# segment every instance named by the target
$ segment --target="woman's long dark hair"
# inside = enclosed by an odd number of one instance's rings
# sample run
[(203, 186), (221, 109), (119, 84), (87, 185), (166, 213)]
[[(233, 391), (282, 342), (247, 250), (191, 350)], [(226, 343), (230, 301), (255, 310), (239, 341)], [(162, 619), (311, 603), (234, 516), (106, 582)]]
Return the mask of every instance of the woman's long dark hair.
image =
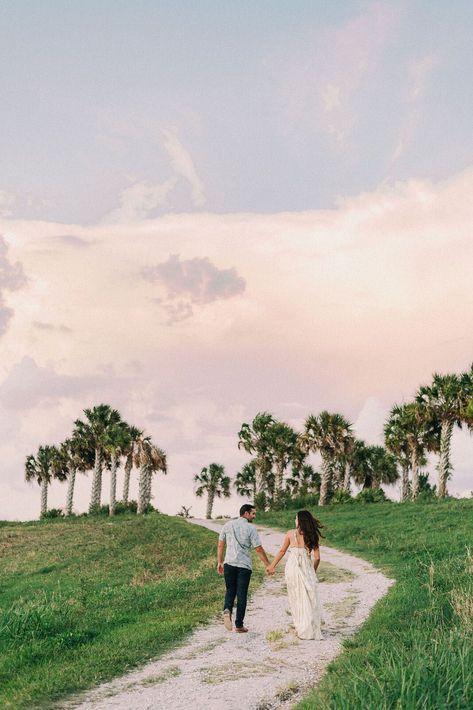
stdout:
[(298, 528), (304, 539), (305, 546), (311, 551), (319, 547), (319, 542), (321, 537), (325, 537), (321, 534), (321, 530), (324, 526), (317, 520), (313, 516), (310, 512), (306, 510), (297, 512)]

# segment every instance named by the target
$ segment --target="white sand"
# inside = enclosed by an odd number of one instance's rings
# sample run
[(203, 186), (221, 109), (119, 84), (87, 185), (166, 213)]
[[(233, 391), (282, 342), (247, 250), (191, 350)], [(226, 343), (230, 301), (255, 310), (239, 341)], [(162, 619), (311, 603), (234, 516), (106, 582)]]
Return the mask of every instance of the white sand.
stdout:
[[(196, 630), (183, 645), (141, 668), (101, 686), (83, 695), (74, 702), (69, 701), (63, 707), (87, 710), (136, 710), (155, 709), (189, 710), (266, 710), (292, 707), (304, 693), (318, 681), (328, 663), (341, 652), (343, 639), (353, 634), (365, 620), (374, 604), (384, 595), (393, 582), (367, 562), (327, 547), (321, 547), (322, 560), (354, 574), (353, 580), (334, 583), (319, 583), (325, 622), (322, 627), (324, 641), (301, 641), (296, 638), (292, 629), (283, 576), (284, 560), (280, 563), (276, 576), (267, 579), (254, 595), (248, 606), (244, 624), (250, 629), (248, 634), (236, 634), (225, 630), (220, 618)], [(283, 536), (281, 532), (259, 528), (263, 546), (273, 555), (278, 550)], [(219, 530), (221, 526), (215, 521), (191, 520), (212, 530)], [(222, 605), (225, 585), (222, 579)]]

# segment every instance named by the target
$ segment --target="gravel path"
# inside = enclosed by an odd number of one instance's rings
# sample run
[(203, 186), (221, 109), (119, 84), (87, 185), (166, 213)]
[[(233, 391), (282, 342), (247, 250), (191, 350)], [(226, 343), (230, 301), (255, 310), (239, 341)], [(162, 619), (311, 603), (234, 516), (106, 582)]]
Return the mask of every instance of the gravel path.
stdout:
[[(322, 546), (321, 551), (322, 564), (318, 573), (324, 621), (322, 627), (324, 641), (302, 641), (295, 638), (288, 606), (283, 575), (284, 559), (280, 564), (275, 576), (267, 579), (255, 593), (249, 604), (245, 621), (250, 633), (240, 635), (226, 631), (220, 619), (197, 629), (182, 646), (143, 667), (87, 693), (75, 702), (68, 702), (64, 707), (85, 710), (165, 710), (202, 710), (267, 710), (292, 707), (301, 696), (318, 681), (328, 663), (341, 652), (343, 639), (351, 635), (364, 622), (373, 606), (387, 591), (393, 582), (368, 563), (356, 557)], [(264, 548), (273, 555), (279, 549), (283, 536), (281, 532), (258, 527)], [(222, 526), (216, 521), (191, 520), (216, 532)], [(224, 590), (222, 581), (222, 603)]]

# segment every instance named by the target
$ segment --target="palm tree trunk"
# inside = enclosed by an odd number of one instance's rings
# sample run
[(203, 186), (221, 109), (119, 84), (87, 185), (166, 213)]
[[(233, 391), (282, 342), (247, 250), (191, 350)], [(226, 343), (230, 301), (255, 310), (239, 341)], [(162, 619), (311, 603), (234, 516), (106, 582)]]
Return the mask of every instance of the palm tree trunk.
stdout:
[(152, 491), (152, 478), (153, 472), (150, 468), (147, 475), (146, 490), (146, 509), (147, 511), (150, 505), (151, 505)]
[(408, 498), (409, 488), (409, 468), (405, 464), (402, 468), (401, 481), (401, 502), (405, 502)]
[(343, 489), (347, 492), (351, 491), (350, 490), (351, 465), (350, 462), (346, 462), (344, 472)]
[(211, 488), (208, 492), (207, 504), (206, 517), (207, 519), (211, 519), (215, 493)]
[(110, 487), (109, 514), (111, 516), (115, 514), (116, 504), (116, 488), (117, 476), (118, 458), (116, 452), (112, 452), (111, 457)]
[(138, 514), (142, 514), (146, 509), (147, 483), (148, 473), (145, 466), (142, 466), (140, 470), (139, 485), (138, 506), (137, 510)]
[(97, 512), (100, 507), (101, 498), (102, 476), (102, 455), (100, 449), (95, 449), (95, 461), (92, 485), (91, 499), (89, 507), (89, 513)]
[(255, 484), (256, 494), (264, 493), (266, 480), (265, 465), (264, 461), (258, 460), (256, 464), (255, 480)]
[(379, 490), (381, 481), (380, 480), (378, 477), (374, 477), (372, 481), (372, 486), (371, 486), (373, 490)]
[(319, 501), (319, 505), (322, 506), (326, 505), (330, 485), (331, 471), (332, 469), (330, 459), (326, 455), (322, 455), (321, 478), (320, 494)]
[(76, 474), (76, 467), (70, 463), (69, 468), (68, 488), (67, 492), (66, 507), (66, 515), (68, 516), (72, 515), (72, 511), (74, 490)]
[(47, 480), (44, 476), (41, 480), (41, 503), (40, 514), (42, 515), (46, 513), (47, 511), (47, 502), (48, 486), (48, 482)]
[(447, 482), (450, 471), (450, 451), (451, 439), (453, 428), (453, 423), (448, 421), (442, 421), (441, 428), (439, 465), (438, 492), (438, 498), (444, 498), (447, 493)]
[(281, 499), (283, 492), (284, 468), (283, 463), (279, 461), (276, 464), (276, 475), (275, 479), (276, 489), (276, 498)]
[(130, 479), (132, 467), (132, 462), (131, 457), (127, 459), (124, 469), (123, 497), (123, 501), (126, 505), (128, 503)]
[(419, 491), (418, 459), (417, 452), (415, 445), (411, 450), (411, 466), (412, 486), (412, 490), (411, 492), (412, 498), (414, 501), (418, 497)]

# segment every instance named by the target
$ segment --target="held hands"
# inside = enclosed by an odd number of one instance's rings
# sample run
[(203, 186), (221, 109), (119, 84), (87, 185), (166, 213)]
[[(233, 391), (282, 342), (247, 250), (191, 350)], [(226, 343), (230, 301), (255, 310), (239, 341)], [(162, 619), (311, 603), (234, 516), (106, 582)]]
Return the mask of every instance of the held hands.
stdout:
[(217, 571), (219, 575), (223, 575), (224, 573), (224, 567), (223, 563), (217, 563)]
[(271, 564), (266, 567), (266, 573), (269, 577), (270, 576), (274, 575), (275, 571), (274, 566)]

